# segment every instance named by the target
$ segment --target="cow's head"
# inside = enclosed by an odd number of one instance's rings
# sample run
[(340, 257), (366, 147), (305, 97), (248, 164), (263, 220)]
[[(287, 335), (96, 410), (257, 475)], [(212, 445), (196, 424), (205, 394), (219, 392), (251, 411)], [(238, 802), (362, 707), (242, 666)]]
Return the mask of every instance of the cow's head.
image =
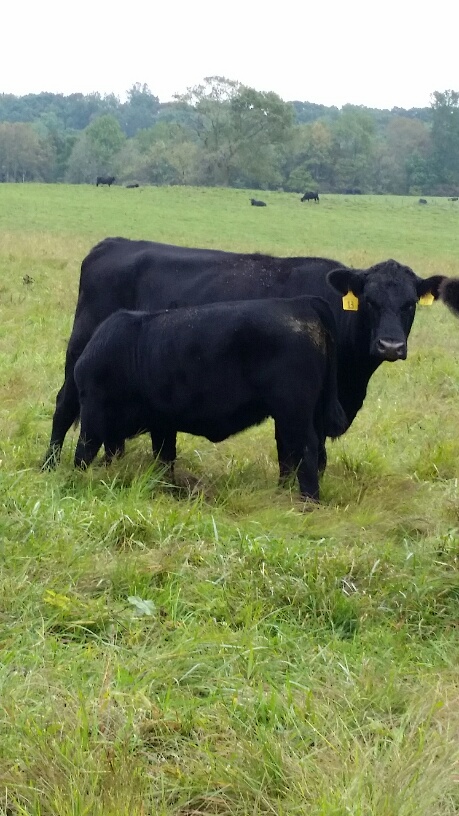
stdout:
[(344, 295), (351, 291), (358, 299), (358, 309), (365, 324), (370, 340), (369, 352), (371, 356), (380, 360), (394, 361), (407, 358), (407, 339), (413, 322), (417, 302), (424, 296), (431, 294), (435, 300), (439, 297), (439, 287), (445, 276), (435, 275), (426, 279), (420, 278), (408, 267), (401, 264), (394, 260), (388, 260), (373, 266), (366, 270), (356, 270), (343, 268), (330, 271), (327, 277), (329, 284), (337, 291)]

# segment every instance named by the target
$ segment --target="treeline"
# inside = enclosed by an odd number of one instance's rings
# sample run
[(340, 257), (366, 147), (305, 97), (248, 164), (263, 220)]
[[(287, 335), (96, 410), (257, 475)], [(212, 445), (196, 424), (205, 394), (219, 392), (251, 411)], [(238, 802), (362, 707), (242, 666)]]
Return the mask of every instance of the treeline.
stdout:
[(121, 183), (218, 185), (299, 192), (309, 188), (336, 193), (351, 188), (370, 193), (450, 195), (459, 192), (459, 91), (433, 92), (430, 108), (379, 110), (345, 104), (342, 109), (304, 102), (285, 102), (273, 92), (260, 92), (223, 77), (210, 77), (170, 103), (161, 103), (146, 85), (136, 84), (129, 90), (125, 103), (113, 95), (54, 94), (0, 95), (0, 182), (40, 181), (45, 182), (93, 183), (98, 175), (112, 174)]

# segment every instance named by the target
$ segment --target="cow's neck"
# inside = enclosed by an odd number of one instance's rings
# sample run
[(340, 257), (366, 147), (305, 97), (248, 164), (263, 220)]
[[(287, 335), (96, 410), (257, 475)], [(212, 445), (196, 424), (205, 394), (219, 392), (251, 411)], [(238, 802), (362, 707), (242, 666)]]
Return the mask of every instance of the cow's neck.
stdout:
[(369, 380), (381, 363), (378, 359), (369, 355), (370, 339), (370, 333), (363, 321), (359, 321), (359, 326), (354, 326), (351, 332), (345, 332), (346, 337), (341, 333), (338, 351), (338, 391), (341, 404), (351, 424), (362, 405), (366, 395)]

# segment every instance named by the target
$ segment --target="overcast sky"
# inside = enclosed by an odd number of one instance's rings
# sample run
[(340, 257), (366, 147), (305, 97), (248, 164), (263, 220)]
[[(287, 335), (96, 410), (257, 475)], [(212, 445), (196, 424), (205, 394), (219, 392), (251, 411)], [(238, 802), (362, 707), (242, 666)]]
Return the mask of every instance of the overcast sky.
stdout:
[(285, 100), (308, 101), (339, 106), (349, 103), (381, 108), (429, 106), (433, 90), (459, 89), (459, 48), (457, 26), (459, 15), (454, 0), (429, 3), (416, 0), (386, 0), (377, 4), (368, 0), (238, 0), (155, 0), (79, 0), (73, 3), (60, 0), (15, 0), (2, 6), (2, 40), (0, 50), (0, 92), (20, 95), (49, 91), (59, 93), (114, 93), (123, 99), (134, 82), (147, 83), (153, 93), (165, 102), (208, 76), (221, 75), (261, 90), (274, 90)]

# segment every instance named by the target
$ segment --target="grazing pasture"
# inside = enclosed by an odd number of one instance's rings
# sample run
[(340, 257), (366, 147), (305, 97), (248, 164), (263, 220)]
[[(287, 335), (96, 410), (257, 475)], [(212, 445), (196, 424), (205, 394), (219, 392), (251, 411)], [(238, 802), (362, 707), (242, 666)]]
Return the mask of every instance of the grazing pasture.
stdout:
[(78, 431), (68, 434), (60, 466), (54, 472), (40, 473), (75, 307), (81, 261), (94, 243), (111, 234), (187, 245), (288, 255), (322, 255), (362, 267), (393, 256), (422, 275), (459, 275), (459, 211), (445, 199), (429, 198), (429, 207), (419, 207), (418, 198), (320, 195), (320, 207), (304, 207), (296, 194), (262, 192), (268, 206), (262, 218), (246, 201), (258, 191), (184, 188), (141, 188), (134, 197), (123, 187), (1, 184), (0, 189), (0, 599), (0, 813), (15, 816), (196, 816), (200, 814), (302, 816), (452, 816), (458, 812), (459, 512), (459, 321), (441, 304), (418, 308), (405, 362), (383, 363), (371, 380), (365, 404), (348, 433), (328, 447), (329, 463), (321, 485), (322, 506), (304, 513), (296, 489), (278, 490), (275, 444), (270, 422), (215, 446), (200, 438), (179, 435), (177, 467), (184, 486), (173, 489), (152, 462), (147, 436), (128, 442), (125, 459), (77, 473), (71, 464)]

